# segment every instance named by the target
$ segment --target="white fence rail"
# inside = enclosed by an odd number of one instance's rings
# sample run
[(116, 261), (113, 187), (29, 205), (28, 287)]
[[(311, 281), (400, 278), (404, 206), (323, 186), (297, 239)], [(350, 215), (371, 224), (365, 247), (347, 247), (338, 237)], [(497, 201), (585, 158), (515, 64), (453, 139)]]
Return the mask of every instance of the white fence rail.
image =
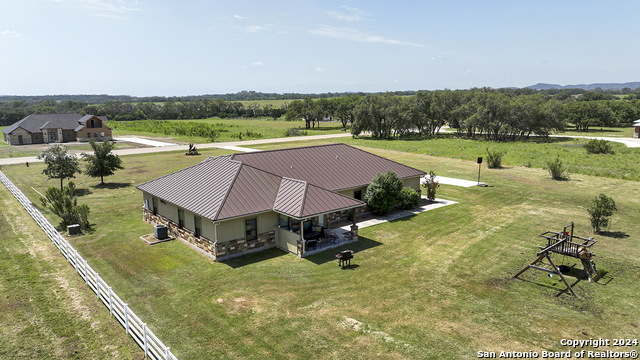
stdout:
[(111, 288), (87, 263), (69, 243), (49, 222), (20, 190), (0, 171), (0, 180), (16, 198), (57, 247), (79, 275), (87, 284), (122, 326), (125, 330), (144, 351), (146, 357), (159, 360), (178, 360), (171, 352), (170, 348), (165, 346), (128, 306), (113, 292)]

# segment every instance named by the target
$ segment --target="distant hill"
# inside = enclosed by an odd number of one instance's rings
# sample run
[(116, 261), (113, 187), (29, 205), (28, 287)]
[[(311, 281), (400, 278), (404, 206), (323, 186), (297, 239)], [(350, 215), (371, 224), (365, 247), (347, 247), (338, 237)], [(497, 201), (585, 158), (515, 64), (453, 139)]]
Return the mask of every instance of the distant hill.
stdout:
[(527, 86), (527, 88), (535, 89), (539, 90), (558, 89), (575, 89), (577, 88), (587, 90), (594, 90), (599, 87), (604, 90), (620, 90), (626, 87), (632, 89), (640, 88), (640, 82), (630, 82), (626, 83), (598, 83), (588, 84), (566, 85), (564, 86), (556, 84), (540, 83), (531, 86)]

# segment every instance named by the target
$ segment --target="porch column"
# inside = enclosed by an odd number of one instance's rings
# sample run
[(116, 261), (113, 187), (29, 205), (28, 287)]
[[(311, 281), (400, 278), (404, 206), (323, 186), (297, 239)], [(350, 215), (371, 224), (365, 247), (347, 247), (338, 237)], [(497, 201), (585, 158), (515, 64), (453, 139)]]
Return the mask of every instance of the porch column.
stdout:
[(357, 214), (357, 208), (354, 208), (353, 211), (353, 217), (352, 215), (353, 222), (351, 226), (351, 233), (352, 235), (354, 240), (357, 240), (358, 236), (358, 226), (356, 225), (357, 221), (356, 222)]
[(303, 245), (303, 254), (305, 254), (307, 250), (307, 243), (305, 239), (304, 238), (304, 220), (300, 220), (299, 226), (300, 230), (300, 235), (301, 241)]

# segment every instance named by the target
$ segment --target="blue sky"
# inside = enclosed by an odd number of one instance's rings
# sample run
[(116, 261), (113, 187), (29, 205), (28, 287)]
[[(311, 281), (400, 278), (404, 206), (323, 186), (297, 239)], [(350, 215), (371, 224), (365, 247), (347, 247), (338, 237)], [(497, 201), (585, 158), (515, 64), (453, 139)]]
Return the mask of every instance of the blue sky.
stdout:
[(373, 92), (403, 90), (465, 89), (473, 87), (522, 87), (541, 82), (562, 84), (640, 81), (640, 49), (637, 36), (640, 1), (603, 2), (599, 1), (315, 1), (93, 0), (3, 0), (0, 15), (0, 95), (84, 94), (123, 94), (139, 96), (162, 95), (167, 96), (229, 93), (245, 90), (282, 93), (291, 92), (313, 93), (355, 91)]

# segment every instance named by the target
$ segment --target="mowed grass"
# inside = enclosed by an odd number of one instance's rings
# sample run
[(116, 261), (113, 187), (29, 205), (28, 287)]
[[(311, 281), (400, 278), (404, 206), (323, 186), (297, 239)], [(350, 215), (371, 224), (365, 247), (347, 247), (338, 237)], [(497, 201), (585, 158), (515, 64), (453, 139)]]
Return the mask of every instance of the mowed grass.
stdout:
[[(211, 124), (224, 124), (227, 132), (220, 132), (214, 142), (224, 142), (244, 140), (265, 139), (284, 137), (287, 129), (294, 128), (298, 128), (310, 135), (332, 134), (341, 132), (342, 126), (340, 122), (322, 122), (320, 126), (313, 129), (305, 129), (305, 121), (289, 121), (281, 120), (275, 121), (267, 119), (256, 120), (244, 119), (230, 119), (210, 118), (206, 119), (169, 120), (179, 122), (195, 122)], [(189, 143), (210, 143), (211, 139), (207, 138), (183, 136), (168, 135), (146, 132), (140, 132), (116, 129), (112, 132), (114, 136), (133, 135), (168, 138), (174, 141)], [(351, 131), (348, 127), (346, 131)]]
[[(0, 158), (11, 158), (32, 156), (36, 156), (40, 154), (46, 145), (42, 144), (32, 145), (10, 145), (0, 140)], [(70, 152), (83, 152), (92, 151), (91, 146), (87, 143), (80, 143), (75, 142), (71, 143), (64, 143), (64, 145), (68, 147)], [(136, 145), (124, 143), (116, 143), (115, 149), (124, 149), (137, 147)]]
[[(486, 163), (487, 149), (507, 152), (502, 161), (502, 165), (507, 167), (520, 166), (542, 169), (546, 167), (546, 162), (559, 156), (563, 163), (571, 173), (632, 180), (640, 180), (640, 148), (627, 148), (624, 144), (609, 142), (616, 154), (588, 154), (583, 146), (589, 140), (568, 138), (532, 139), (528, 141), (499, 142), (456, 138), (451, 134), (444, 134), (432, 139), (419, 138), (380, 140), (367, 137), (354, 139), (350, 138), (319, 140), (313, 141), (308, 144), (320, 144), (342, 142), (352, 145), (391, 150), (448, 158), (476, 161), (477, 157), (483, 157)], [(295, 143), (256, 145), (251, 147), (263, 150), (284, 147), (290, 147), (301, 146)], [(474, 175), (470, 173), (470, 179), (475, 179)]]
[(563, 131), (554, 133), (554, 135), (580, 136), (599, 137), (613, 137), (632, 138), (633, 136), (634, 129), (632, 126), (620, 127), (596, 127), (592, 128), (587, 131), (580, 131), (569, 126)]
[(0, 245), (0, 359), (143, 359), (143, 352), (125, 333), (120, 325), (111, 318), (108, 311), (69, 265), (57, 249), (32, 220), (3, 184), (0, 188), (0, 228), (2, 232)]
[[(84, 257), (180, 359), (218, 358), (223, 359), (266, 358), (307, 359), (332, 359), (336, 358), (381, 359), (477, 358), (476, 351), (567, 351), (559, 342), (564, 338), (637, 338), (640, 321), (637, 278), (640, 270), (640, 212), (637, 182), (580, 175), (574, 175), (571, 181), (553, 182), (542, 169), (518, 167), (483, 171), (482, 178), (491, 188), (441, 186), (437, 195), (460, 203), (392, 222), (360, 230), (360, 242), (347, 246), (356, 252), (351, 268), (340, 270), (335, 261), (336, 250), (302, 259), (275, 249), (216, 264), (177, 241), (148, 246), (138, 238), (154, 230), (141, 220), (142, 196), (133, 186), (223, 152), (206, 149), (201, 157), (188, 157), (176, 152), (122, 157), (126, 169), (107, 179), (108, 185), (99, 188), (97, 180), (78, 176), (81, 202), (90, 205), (96, 232), (70, 239)], [(588, 283), (581, 275), (579, 261), (554, 257), (555, 263), (575, 266), (568, 278), (580, 298), (573, 298), (558, 277), (548, 278), (545, 273), (528, 271), (521, 282), (511, 277), (535, 258), (543, 231), (556, 230), (574, 220), (577, 235), (590, 236), (587, 208), (600, 191), (614, 198), (619, 209), (607, 234), (596, 236), (596, 265), (605, 275), (597, 282)], [(476, 162), (382, 149), (364, 148), (374, 153), (438, 175), (467, 179), (477, 173)], [(41, 192), (49, 185), (41, 174), (42, 164), (30, 167), (6, 166), (2, 169), (36, 203), (37, 195), (31, 187)]]

